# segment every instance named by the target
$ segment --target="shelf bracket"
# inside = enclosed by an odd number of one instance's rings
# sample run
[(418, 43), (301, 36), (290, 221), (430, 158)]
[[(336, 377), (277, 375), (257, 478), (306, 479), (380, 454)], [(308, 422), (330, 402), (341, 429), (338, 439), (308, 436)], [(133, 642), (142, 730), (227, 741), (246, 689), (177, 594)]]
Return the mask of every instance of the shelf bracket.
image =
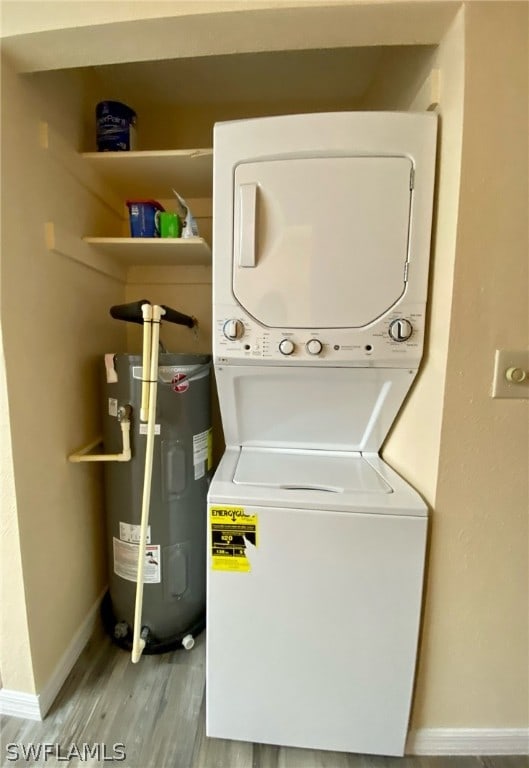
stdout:
[(79, 155), (57, 131), (46, 121), (39, 121), (38, 130), (38, 141), (41, 149), (49, 152), (51, 158), (76, 180), (81, 187), (97, 199), (99, 203), (107, 208), (119, 219), (124, 219), (124, 205), (122, 200), (114, 193), (108, 187), (91, 168), (84, 163)]
[(49, 251), (71, 259), (76, 262), (86, 267), (122, 283), (126, 283), (126, 269), (110, 258), (96, 252), (92, 249), (81, 239), (60, 228), (55, 226), (54, 222), (45, 222), (44, 227), (45, 248)]

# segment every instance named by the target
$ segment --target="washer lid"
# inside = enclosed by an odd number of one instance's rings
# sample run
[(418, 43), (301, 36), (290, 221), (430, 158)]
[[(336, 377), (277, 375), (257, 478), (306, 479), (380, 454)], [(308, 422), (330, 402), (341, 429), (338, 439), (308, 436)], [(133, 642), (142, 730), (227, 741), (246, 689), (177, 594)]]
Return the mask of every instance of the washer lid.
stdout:
[(328, 367), (305, 367), (293, 365), (275, 366), (251, 366), (219, 365), (215, 372), (223, 420), (225, 442), (229, 445), (268, 449), (378, 453), (390, 429), (414, 378), (415, 371), (407, 369)]
[(313, 450), (286, 450), (255, 448), (242, 448), (235, 471), (233, 482), (240, 485), (264, 486), (289, 491), (317, 491), (340, 494), (359, 493), (370, 493), (387, 494), (392, 493), (392, 488), (372, 466), (359, 454)]
[(411, 193), (412, 161), (406, 156), (335, 156), (274, 159), (240, 164), (235, 169), (234, 191), (233, 294), (248, 313), (265, 326), (277, 328), (359, 328), (373, 322), (398, 302), (406, 289)]

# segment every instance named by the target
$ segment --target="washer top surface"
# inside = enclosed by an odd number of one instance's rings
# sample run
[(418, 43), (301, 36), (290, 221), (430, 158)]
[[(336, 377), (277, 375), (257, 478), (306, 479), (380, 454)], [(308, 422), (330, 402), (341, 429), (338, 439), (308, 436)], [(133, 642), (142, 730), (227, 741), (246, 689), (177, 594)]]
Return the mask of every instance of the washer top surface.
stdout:
[(421, 496), (377, 455), (338, 451), (227, 447), (212, 481), (208, 494), (209, 505), (287, 508), (317, 512), (334, 511), (349, 513), (382, 514), (427, 517), (427, 507)]
[(309, 450), (299, 450), (279, 451), (271, 449), (246, 448), (241, 451), (233, 479), (234, 484), (272, 487), (288, 490), (307, 490), (338, 494), (355, 492), (387, 494), (392, 492), (392, 488), (373, 467), (368, 464), (361, 456), (329, 451)]

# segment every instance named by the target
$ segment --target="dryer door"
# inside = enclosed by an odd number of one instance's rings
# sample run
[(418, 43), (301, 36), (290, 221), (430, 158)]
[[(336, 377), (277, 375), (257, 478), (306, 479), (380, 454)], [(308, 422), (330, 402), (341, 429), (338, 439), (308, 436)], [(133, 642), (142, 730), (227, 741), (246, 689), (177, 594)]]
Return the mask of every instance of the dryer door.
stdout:
[(408, 157), (342, 157), (284, 159), (240, 164), (235, 171), (233, 282), (233, 295), (249, 314), (265, 326), (279, 328), (358, 328), (373, 322), (395, 305), (406, 289), (412, 163)]

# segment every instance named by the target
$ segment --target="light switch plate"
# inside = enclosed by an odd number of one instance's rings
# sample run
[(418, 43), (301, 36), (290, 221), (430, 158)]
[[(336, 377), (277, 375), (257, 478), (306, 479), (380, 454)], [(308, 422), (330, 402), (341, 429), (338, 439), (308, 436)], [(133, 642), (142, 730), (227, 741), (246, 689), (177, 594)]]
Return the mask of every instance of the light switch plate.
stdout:
[[(492, 395), (493, 398), (519, 399), (529, 399), (529, 350), (496, 350), (495, 356)], [(512, 381), (508, 379), (509, 371)], [(518, 381), (521, 377), (524, 381)], [(525, 378), (522, 376), (525, 371)]]

